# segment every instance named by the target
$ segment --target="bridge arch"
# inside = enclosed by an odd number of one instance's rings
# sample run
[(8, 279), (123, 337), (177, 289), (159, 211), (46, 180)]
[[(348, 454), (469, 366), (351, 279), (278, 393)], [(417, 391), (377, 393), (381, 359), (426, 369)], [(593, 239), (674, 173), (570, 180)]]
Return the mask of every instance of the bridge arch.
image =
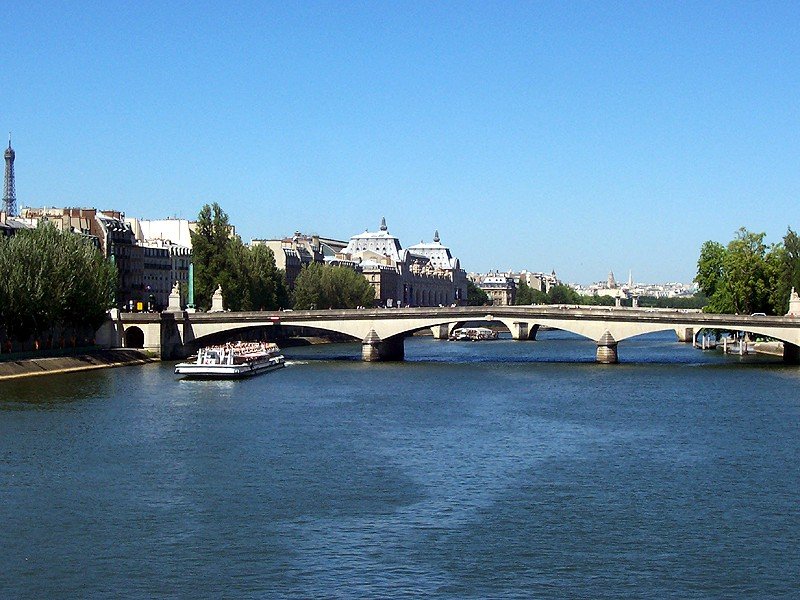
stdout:
[(195, 351), (199, 348), (205, 346), (224, 342), (235, 336), (243, 339), (250, 338), (267, 339), (275, 336), (273, 335), (256, 335), (257, 332), (262, 331), (266, 332), (271, 328), (271, 324), (237, 324), (227, 328), (217, 328), (200, 333), (200, 330), (194, 330), (191, 339), (186, 339), (184, 343), (188, 347), (189, 351)]
[(124, 341), (123, 343), (124, 347), (129, 348), (142, 349), (145, 345), (145, 337), (144, 332), (139, 326), (130, 326), (125, 329), (124, 334)]

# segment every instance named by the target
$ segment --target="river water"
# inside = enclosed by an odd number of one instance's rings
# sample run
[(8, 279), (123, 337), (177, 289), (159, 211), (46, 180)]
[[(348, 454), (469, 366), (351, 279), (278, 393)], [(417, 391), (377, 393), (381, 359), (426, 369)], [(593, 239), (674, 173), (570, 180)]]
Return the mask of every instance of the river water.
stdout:
[(169, 363), (2, 382), (0, 388), (0, 597), (14, 598), (794, 598), (800, 589), (800, 372), (776, 359), (726, 357), (674, 342), (674, 336), (645, 336), (619, 344), (621, 365), (594, 364), (595, 344), (561, 332), (542, 332), (536, 342), (453, 343), (425, 338), (407, 339), (405, 363), (362, 364), (359, 345), (343, 344), (287, 349), (288, 368), (243, 382), (176, 381)]

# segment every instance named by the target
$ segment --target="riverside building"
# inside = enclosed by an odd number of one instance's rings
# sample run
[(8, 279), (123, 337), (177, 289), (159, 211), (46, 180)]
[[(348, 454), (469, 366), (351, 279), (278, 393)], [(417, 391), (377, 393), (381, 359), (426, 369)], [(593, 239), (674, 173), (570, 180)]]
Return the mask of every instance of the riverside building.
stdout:
[(495, 271), (490, 271), (489, 273), (483, 274), (470, 274), (470, 278), (473, 282), (477, 286), (488, 295), (493, 305), (498, 306), (503, 306), (514, 305), (516, 298), (516, 280), (513, 273), (502, 273)]
[(293, 290), (295, 280), (304, 266), (314, 263), (321, 263), (332, 260), (348, 243), (342, 241), (321, 237), (317, 235), (305, 235), (298, 231), (291, 237), (276, 239), (252, 239), (250, 246), (264, 245), (271, 249), (275, 258), (276, 265), (278, 269), (284, 270), (288, 287)]
[(376, 303), (382, 306), (433, 306), (465, 303), (467, 295), (466, 289), (467, 281), (465, 270), (461, 269), (459, 259), (452, 256), (450, 249), (442, 244), (437, 231), (432, 243), (421, 243), (403, 250), (399, 239), (390, 233), (383, 218), (378, 232), (366, 231), (351, 237), (348, 243), (329, 263), (351, 265), (361, 272), (375, 290)]
[(127, 218), (126, 223), (133, 231), (137, 244), (142, 247), (144, 256), (143, 273), (143, 280), (148, 306), (160, 310), (168, 305), (169, 296), (176, 282), (180, 285), (181, 305), (186, 304), (188, 291), (189, 267), (192, 260), (191, 234), (194, 223), (184, 219), (171, 219), (149, 220)]

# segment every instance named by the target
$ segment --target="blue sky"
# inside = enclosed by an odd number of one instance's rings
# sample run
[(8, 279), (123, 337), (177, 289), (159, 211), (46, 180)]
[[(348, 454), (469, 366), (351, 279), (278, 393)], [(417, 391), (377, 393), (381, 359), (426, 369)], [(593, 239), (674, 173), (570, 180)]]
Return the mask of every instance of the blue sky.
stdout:
[(114, 208), (139, 218), (195, 217), (203, 203), (219, 202), (244, 239), (285, 236), (296, 230), (341, 238), (378, 227), (382, 216), (405, 246), (432, 239), (435, 228), (470, 272), (503, 269), (555, 270), (563, 280), (583, 283), (603, 279), (611, 268), (619, 278), (648, 282), (691, 280), (703, 240), (729, 241), (740, 226), (767, 233), (768, 242), (779, 241), (789, 227), (799, 229), (800, 164), (800, 2), (595, 2), (241, 2), (231, 3), (191, 2), (7, 2), (0, 28), (4, 49), (0, 67), (0, 126), (14, 135), (17, 200), (21, 205)]

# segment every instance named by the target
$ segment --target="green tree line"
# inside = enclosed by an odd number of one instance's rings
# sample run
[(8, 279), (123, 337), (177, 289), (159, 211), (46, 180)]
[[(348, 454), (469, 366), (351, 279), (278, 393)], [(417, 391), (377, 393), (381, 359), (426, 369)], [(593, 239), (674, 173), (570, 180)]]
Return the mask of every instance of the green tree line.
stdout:
[(746, 314), (759, 313), (782, 315), (787, 312), (791, 288), (800, 289), (800, 238), (790, 227), (781, 242), (767, 246), (764, 241), (765, 233), (753, 233), (742, 227), (735, 234), (734, 239), (725, 245), (715, 241), (707, 241), (702, 245), (697, 265), (697, 275), (695, 279), (701, 290), (708, 298), (707, 312)]
[(12, 237), (0, 240), (0, 314), (0, 325), (8, 339), (24, 342), (32, 338), (38, 338), (47, 332), (54, 337), (92, 333), (102, 324), (108, 310), (114, 303), (114, 293), (116, 289), (117, 272), (113, 263), (105, 258), (90, 240), (72, 233), (59, 231), (52, 224), (42, 223), (36, 229), (22, 230)]
[(551, 286), (549, 290), (545, 292), (530, 287), (523, 279), (518, 283), (515, 304), (518, 305), (543, 304), (563, 304), (613, 306), (615, 303), (615, 299), (609, 296), (604, 296), (582, 295), (569, 286), (561, 284)]

